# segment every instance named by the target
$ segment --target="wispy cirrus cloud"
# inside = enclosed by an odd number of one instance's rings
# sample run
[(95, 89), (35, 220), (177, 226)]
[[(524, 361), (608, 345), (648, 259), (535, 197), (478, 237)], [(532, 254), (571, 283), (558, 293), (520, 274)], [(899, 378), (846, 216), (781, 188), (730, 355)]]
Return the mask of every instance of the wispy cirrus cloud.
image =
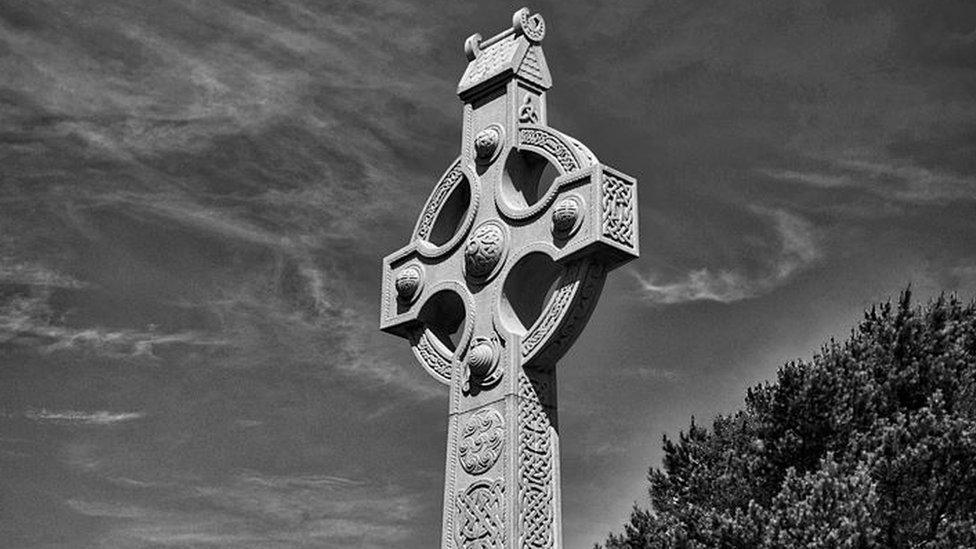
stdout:
[(23, 415), (28, 419), (40, 422), (49, 422), (67, 424), (76, 424), (109, 426), (141, 419), (146, 415), (140, 412), (81, 411), (71, 410), (63, 410), (57, 411), (43, 409), (34, 411), (28, 411)]
[(160, 332), (131, 329), (110, 329), (96, 326), (86, 327), (69, 327), (55, 321), (50, 303), (51, 295), (49, 291), (41, 291), (10, 298), (0, 304), (0, 345), (12, 348), (34, 349), (43, 353), (70, 351), (92, 352), (101, 356), (117, 358), (149, 357), (154, 359), (156, 349), (176, 344), (199, 346), (223, 346), (229, 343), (226, 339), (194, 331)]
[(785, 284), (796, 274), (806, 268), (822, 255), (814, 228), (805, 219), (784, 210), (754, 209), (756, 213), (771, 220), (776, 241), (775, 252), (772, 256), (764, 258), (760, 268), (752, 270), (729, 268), (709, 269), (705, 268), (692, 270), (682, 279), (671, 282), (660, 282), (655, 274), (644, 274), (634, 268), (629, 270), (640, 285), (640, 291), (647, 302), (662, 305), (682, 303), (692, 301), (711, 301), (729, 303), (759, 296)]
[[(71, 497), (64, 504), (77, 514), (109, 521), (99, 540), (104, 544), (131, 547), (184, 547), (198, 545), (245, 547), (390, 547), (409, 538), (413, 531), (415, 519), (422, 509), (416, 495), (397, 487), (380, 487), (366, 482), (327, 475), (269, 475), (252, 470), (240, 472), (219, 483), (202, 483), (191, 481), (171, 482), (162, 487), (157, 483), (139, 483), (138, 491), (115, 499)], [(180, 504), (161, 506), (152, 503), (151, 495), (157, 489), (166, 490), (169, 501)], [(181, 505), (194, 508), (193, 512), (180, 510)]]
[(827, 162), (827, 169), (822, 171), (761, 168), (755, 172), (778, 181), (826, 189), (854, 189), (867, 192), (881, 199), (913, 204), (943, 204), (958, 200), (976, 200), (976, 177), (960, 175), (919, 166), (906, 161), (874, 160), (839, 158)]

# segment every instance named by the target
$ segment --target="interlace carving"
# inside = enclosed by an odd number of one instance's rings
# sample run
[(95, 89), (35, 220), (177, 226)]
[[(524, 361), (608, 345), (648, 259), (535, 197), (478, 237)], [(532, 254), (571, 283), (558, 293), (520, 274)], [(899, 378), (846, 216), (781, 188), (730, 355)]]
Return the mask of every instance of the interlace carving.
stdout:
[(633, 247), (633, 217), (634, 212), (633, 195), (633, 184), (604, 171), (603, 178), (602, 199), (603, 221), (602, 228), (603, 235), (625, 245)]
[(551, 337), (546, 349), (538, 358), (544, 362), (554, 362), (565, 352), (581, 333), (587, 320), (594, 309), (606, 276), (606, 269), (601, 263), (591, 263), (586, 266), (586, 270), (579, 285), (579, 290), (571, 311), (566, 314), (556, 333)]
[(523, 128), (519, 130), (519, 140), (522, 145), (528, 145), (535, 146), (549, 153), (554, 157), (565, 172), (570, 172), (580, 167), (574, 156), (562, 142), (548, 132), (537, 128)]
[(460, 163), (456, 162), (449, 172), (446, 174), (438, 184), (424, 208), (417, 230), (417, 237), (423, 239), (428, 239), (435, 219), (443, 203), (452, 190), (462, 181), (464, 175), (460, 168)]
[(428, 333), (424, 332), (416, 337), (416, 344), (412, 347), (418, 359), (441, 378), (445, 381), (450, 381), (452, 376), (452, 364), (450, 360), (446, 360), (433, 346)]
[(504, 517), (504, 484), (502, 478), (492, 481), (482, 479), (471, 484), (465, 492), (458, 495), (456, 502), (456, 538), (459, 549), (503, 549), (505, 544)]
[(472, 415), (465, 423), (460, 436), (459, 455), (459, 461), (466, 472), (473, 475), (479, 475), (488, 471), (497, 461), (502, 453), (504, 438), (504, 422), (502, 416), (495, 410), (488, 408), (479, 411)]
[(543, 341), (547, 340), (550, 333), (555, 327), (557, 322), (572, 300), (576, 292), (576, 288), (579, 283), (578, 276), (580, 269), (580, 262), (574, 262), (567, 270), (566, 275), (562, 278), (567, 282), (560, 287), (552, 297), (549, 304), (541, 317), (531, 328), (522, 341), (521, 353), (523, 357), (528, 357)]
[(549, 418), (544, 407), (539, 401), (536, 392), (527, 376), (520, 377), (519, 406), (519, 495), (520, 547), (536, 549), (550, 549), (554, 543), (553, 520), (553, 452)]

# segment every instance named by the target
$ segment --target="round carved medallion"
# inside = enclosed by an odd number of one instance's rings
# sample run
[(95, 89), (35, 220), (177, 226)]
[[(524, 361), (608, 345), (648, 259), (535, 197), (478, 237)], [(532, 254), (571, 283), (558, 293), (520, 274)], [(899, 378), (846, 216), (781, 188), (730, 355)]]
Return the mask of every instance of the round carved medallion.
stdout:
[(491, 345), (487, 342), (483, 342), (473, 347), (469, 352), (467, 359), (468, 366), (472, 375), (478, 378), (485, 378), (490, 372), (490, 370), (494, 363), (494, 351)]
[(401, 270), (397, 275), (395, 281), (395, 286), (399, 299), (405, 302), (409, 302), (415, 298), (419, 292), (420, 287), (422, 283), (422, 272), (419, 266), (415, 265), (410, 265)]
[(462, 389), (463, 394), (472, 394), (482, 390), (489, 389), (497, 385), (503, 376), (504, 370), (500, 365), (498, 344), (496, 340), (484, 336), (474, 337), (473, 342), (464, 359), (468, 375)]
[(568, 196), (559, 201), (554, 207), (552, 211), (552, 224), (553, 232), (558, 236), (567, 236), (574, 232), (578, 228), (582, 215), (581, 201), (576, 196)]
[(492, 124), (479, 132), (475, 137), (474, 142), (476, 161), (481, 164), (485, 164), (494, 160), (498, 155), (503, 137), (503, 131), (502, 127), (496, 124)]
[(504, 422), (502, 416), (495, 409), (487, 408), (479, 411), (468, 418), (463, 427), (460, 437), (458, 452), (460, 463), (465, 471), (473, 475), (480, 475), (490, 470), (502, 453), (504, 437)]
[(489, 220), (476, 228), (468, 242), (464, 250), (465, 260), (464, 265), (466, 274), (473, 278), (486, 280), (498, 272), (506, 253), (506, 233), (502, 226), (496, 221)]

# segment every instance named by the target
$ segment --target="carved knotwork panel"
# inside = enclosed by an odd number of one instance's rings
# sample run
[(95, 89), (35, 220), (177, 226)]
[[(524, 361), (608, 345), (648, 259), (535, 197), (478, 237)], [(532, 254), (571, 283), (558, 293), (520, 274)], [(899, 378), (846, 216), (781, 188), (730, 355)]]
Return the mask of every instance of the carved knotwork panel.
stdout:
[(505, 544), (504, 515), (504, 483), (502, 479), (474, 481), (463, 493), (458, 494), (456, 501), (455, 538), (459, 549), (503, 549)]
[(635, 195), (633, 183), (604, 171), (602, 187), (602, 209), (603, 213), (602, 234), (607, 237), (623, 245), (633, 248), (634, 244)]
[[(528, 376), (524, 374), (520, 377), (518, 407), (519, 432), (518, 467), (520, 548), (549, 549), (554, 545), (554, 517), (555, 513), (554, 488), (554, 453), (551, 414), (556, 413), (546, 409), (540, 399), (544, 399), (552, 389), (543, 385), (534, 385)], [(542, 374), (541, 378), (548, 377)]]

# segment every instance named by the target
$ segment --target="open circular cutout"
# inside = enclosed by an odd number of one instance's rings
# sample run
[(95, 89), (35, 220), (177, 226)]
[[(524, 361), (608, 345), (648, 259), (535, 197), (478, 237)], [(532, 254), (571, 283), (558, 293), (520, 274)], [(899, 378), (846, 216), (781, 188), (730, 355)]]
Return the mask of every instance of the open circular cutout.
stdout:
[(547, 159), (540, 155), (529, 151), (520, 151), (514, 150), (508, 156), (502, 178), (501, 191), (502, 197), (511, 208), (518, 210), (529, 208), (538, 202), (552, 186), (559, 172)]
[(470, 184), (465, 176), (452, 190), (439, 209), (427, 239), (433, 246), (441, 246), (449, 242), (456, 234), (465, 218), (471, 203), (471, 193)]
[(542, 313), (554, 292), (563, 273), (563, 268), (544, 253), (535, 252), (526, 255), (517, 262), (508, 273), (502, 290), (500, 307), (501, 319), (506, 328), (513, 333), (524, 334), (536, 321)]
[(443, 290), (436, 293), (425, 303), (418, 316), (419, 319), (428, 330), (435, 335), (442, 344), (453, 352), (457, 349), (458, 344), (464, 333), (466, 317), (466, 312), (463, 299), (456, 293), (450, 290)]

